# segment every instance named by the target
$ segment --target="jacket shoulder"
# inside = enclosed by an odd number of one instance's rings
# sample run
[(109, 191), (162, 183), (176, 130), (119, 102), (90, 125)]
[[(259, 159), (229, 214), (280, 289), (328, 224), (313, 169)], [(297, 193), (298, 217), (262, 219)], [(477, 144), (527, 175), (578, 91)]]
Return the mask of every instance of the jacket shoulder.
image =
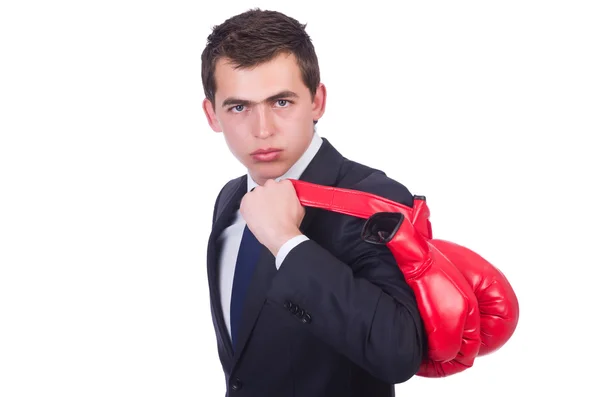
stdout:
[(225, 197), (227, 197), (234, 193), (234, 192), (241, 182), (244, 177), (245, 176), (241, 176), (230, 180), (222, 187), (217, 196), (214, 204), (212, 221), (213, 225), (223, 209), (224, 208), (222, 200)]
[(410, 207), (413, 207), (414, 196), (407, 187), (398, 181), (391, 178), (383, 171), (351, 160), (345, 159), (340, 171), (340, 178), (337, 187), (346, 188), (365, 192), (377, 195)]

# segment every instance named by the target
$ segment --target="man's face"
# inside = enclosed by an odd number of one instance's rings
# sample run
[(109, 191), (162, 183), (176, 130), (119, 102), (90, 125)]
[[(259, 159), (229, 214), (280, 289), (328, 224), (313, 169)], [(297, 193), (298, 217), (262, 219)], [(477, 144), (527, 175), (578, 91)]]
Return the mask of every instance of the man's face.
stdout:
[[(325, 88), (321, 83), (313, 101), (308, 88), (303, 83), (300, 70), (293, 55), (281, 54), (270, 61), (251, 69), (236, 69), (224, 58), (217, 62), (215, 71), (216, 89), (214, 109), (208, 99), (204, 100), (203, 107), (211, 128), (215, 131), (223, 133), (228, 147), (233, 154), (249, 171), (253, 179), (261, 185), (268, 179), (274, 179), (284, 174), (299, 158), (307, 148), (313, 136), (313, 120), (318, 120), (324, 112), (326, 93)], [(262, 150), (267, 152), (263, 154), (255, 153)]]

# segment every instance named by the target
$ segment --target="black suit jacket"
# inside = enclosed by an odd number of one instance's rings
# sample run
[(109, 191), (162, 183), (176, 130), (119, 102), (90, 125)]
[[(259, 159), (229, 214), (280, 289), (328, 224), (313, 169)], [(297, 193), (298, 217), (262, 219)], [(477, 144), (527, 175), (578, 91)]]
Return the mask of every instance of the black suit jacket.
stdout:
[[(359, 238), (365, 220), (320, 209), (307, 208), (300, 230), (311, 239), (301, 243), (289, 252), (278, 271), (275, 266), (275, 257), (264, 248), (249, 289), (240, 329), (239, 345), (234, 354), (223, 318), (218, 287), (218, 236), (232, 221), (247, 187), (246, 175), (228, 182), (219, 193), (214, 207), (213, 226), (208, 245), (208, 275), (212, 315), (220, 357), (227, 385), (227, 396), (278, 397), (394, 397), (394, 384), (406, 381), (416, 373), (424, 353), (424, 330), (413, 292), (408, 286), (388, 247), (365, 243)], [(387, 177), (383, 172), (347, 159), (338, 152), (327, 139), (323, 138), (323, 145), (299, 179), (324, 185), (349, 188), (373, 193), (412, 207), (414, 197), (403, 185)]]

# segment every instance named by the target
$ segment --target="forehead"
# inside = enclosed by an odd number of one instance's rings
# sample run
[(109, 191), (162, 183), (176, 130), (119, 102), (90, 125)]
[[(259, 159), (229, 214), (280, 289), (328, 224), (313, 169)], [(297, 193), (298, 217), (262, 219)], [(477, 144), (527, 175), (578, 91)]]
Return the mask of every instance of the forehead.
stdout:
[(216, 96), (217, 101), (222, 98), (233, 96), (259, 101), (281, 91), (288, 90), (293, 91), (300, 95), (308, 93), (308, 88), (304, 85), (300, 69), (293, 54), (281, 54), (271, 60), (250, 68), (237, 68), (227, 59), (223, 58), (217, 61), (215, 68)]

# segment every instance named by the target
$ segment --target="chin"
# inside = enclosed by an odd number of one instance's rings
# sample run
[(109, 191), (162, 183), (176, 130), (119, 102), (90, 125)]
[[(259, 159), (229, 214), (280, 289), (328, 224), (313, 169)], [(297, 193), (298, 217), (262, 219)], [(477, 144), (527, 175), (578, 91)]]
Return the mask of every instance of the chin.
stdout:
[(252, 174), (255, 178), (263, 180), (271, 179), (275, 179), (283, 175), (287, 170), (285, 164), (281, 163), (264, 163), (256, 167), (252, 170)]

